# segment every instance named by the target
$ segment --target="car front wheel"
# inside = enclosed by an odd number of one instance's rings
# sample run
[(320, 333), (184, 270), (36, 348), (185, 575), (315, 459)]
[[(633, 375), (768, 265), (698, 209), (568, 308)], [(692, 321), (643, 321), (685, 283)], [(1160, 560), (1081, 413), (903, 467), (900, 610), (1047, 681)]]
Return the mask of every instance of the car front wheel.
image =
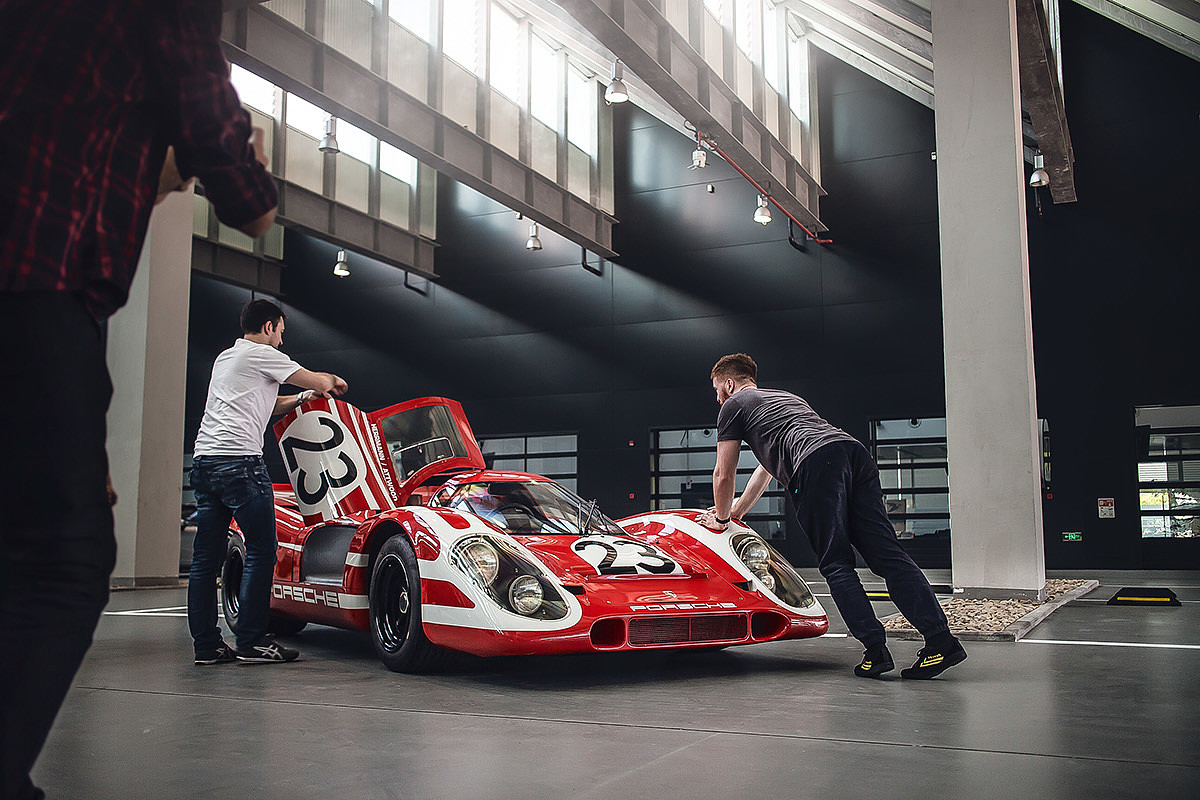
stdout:
[(415, 673), (431, 671), (443, 662), (447, 651), (429, 642), (424, 633), (420, 613), (421, 605), (420, 580), (416, 556), (406, 534), (397, 534), (386, 540), (378, 555), (372, 572), (369, 597), (370, 631), (375, 648), (383, 663), (392, 671)]

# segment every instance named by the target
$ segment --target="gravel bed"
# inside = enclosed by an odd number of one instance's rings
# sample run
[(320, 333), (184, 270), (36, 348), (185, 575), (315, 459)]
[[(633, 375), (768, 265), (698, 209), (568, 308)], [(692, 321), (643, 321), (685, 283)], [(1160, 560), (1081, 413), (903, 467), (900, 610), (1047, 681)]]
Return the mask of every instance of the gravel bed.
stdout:
[[(1039, 607), (1083, 585), (1084, 580), (1049, 580), (1046, 584), (1046, 599), (1042, 602), (1030, 600), (993, 600), (954, 598), (941, 602), (946, 615), (953, 633), (1000, 633)], [(900, 631), (914, 631), (913, 627), (903, 616), (898, 614), (884, 621), (884, 627), (889, 630)]]

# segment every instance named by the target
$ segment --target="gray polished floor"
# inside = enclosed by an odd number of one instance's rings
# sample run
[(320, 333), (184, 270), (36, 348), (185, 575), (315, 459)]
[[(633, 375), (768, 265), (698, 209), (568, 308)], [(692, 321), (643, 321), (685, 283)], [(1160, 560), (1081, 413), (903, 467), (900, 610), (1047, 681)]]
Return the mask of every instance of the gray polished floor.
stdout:
[[(1100, 589), (1058, 611), (1020, 643), (968, 643), (969, 660), (932, 682), (861, 680), (849, 672), (861, 653), (833, 612), (832, 637), (712, 652), (472, 660), (436, 677), (386, 672), (363, 635), (312, 627), (293, 639), (305, 659), (292, 665), (193, 667), (180, 589), (116, 593), (34, 774), (52, 800), (67, 798), (655, 798), (1200, 798), (1200, 578), (1196, 573), (1096, 573), (1063, 577), (1097, 577)], [(1169, 585), (1186, 601), (1181, 608), (1110, 607), (1103, 603), (1118, 587)], [(897, 661), (910, 662), (918, 642), (892, 641)]]

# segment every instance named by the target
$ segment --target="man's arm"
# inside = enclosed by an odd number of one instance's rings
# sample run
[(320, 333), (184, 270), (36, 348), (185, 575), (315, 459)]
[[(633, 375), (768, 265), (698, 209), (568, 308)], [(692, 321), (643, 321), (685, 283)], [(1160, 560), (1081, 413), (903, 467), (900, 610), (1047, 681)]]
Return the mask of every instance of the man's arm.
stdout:
[(748, 513), (759, 500), (772, 478), (771, 474), (761, 465), (755, 470), (742, 494), (733, 504), (730, 511), (730, 518), (740, 519)]
[(723, 530), (727, 527), (734, 498), (737, 464), (740, 452), (741, 441), (718, 441), (717, 446), (717, 459), (713, 474), (714, 508), (702, 515), (699, 521), (707, 527), (717, 530)]
[(316, 394), (313, 390), (309, 389), (295, 395), (281, 395), (277, 397), (272, 411), (272, 415), (278, 415), (286, 413), (298, 407), (306, 402)]
[(253, 141), (249, 114), (242, 108), (228, 75), (228, 68), (220, 47), (220, 5), (202, 0), (181, 0), (164, 6), (168, 24), (160, 34), (159, 48), (167, 81), (164, 87), (169, 117), (166, 129), (181, 177), (197, 176), (204, 184), (205, 194), (222, 222), (254, 237), (265, 233), (273, 223), (278, 198), (273, 179), (266, 169), (261, 133)]
[(277, 397), (272, 411), (273, 415), (284, 414), (300, 406), (315, 396), (328, 397), (332, 394), (341, 396), (348, 388), (348, 384), (341, 378), (330, 373), (315, 372), (302, 368), (292, 373), (285, 382), (306, 390), (296, 395), (281, 395)]
[(308, 389), (326, 398), (331, 394), (340, 396), (348, 390), (348, 384), (340, 377), (330, 373), (315, 372), (302, 368), (292, 373), (284, 383)]

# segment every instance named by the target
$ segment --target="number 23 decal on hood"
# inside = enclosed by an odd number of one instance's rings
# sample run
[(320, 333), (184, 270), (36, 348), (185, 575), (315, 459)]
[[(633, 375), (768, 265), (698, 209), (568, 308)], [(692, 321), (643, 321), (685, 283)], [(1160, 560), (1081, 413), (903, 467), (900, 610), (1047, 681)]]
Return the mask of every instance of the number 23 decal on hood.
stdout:
[(683, 573), (681, 566), (659, 550), (644, 542), (612, 536), (596, 535), (581, 538), (572, 543), (571, 549), (595, 568), (601, 576), (631, 575), (670, 575)]

